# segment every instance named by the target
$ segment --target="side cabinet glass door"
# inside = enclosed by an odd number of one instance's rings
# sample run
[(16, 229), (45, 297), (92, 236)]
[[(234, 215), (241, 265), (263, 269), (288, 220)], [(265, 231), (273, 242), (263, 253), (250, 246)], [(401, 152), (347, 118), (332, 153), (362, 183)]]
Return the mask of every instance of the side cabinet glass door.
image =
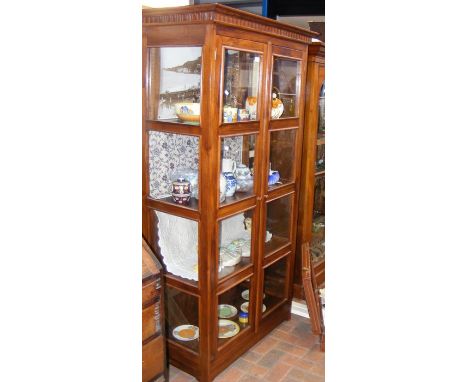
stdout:
[(263, 298), (262, 313), (264, 318), (287, 300), (289, 291), (288, 286), (291, 275), (291, 259), (294, 245), (297, 197), (297, 185), (299, 180), (302, 126), (303, 118), (300, 112), (303, 107), (303, 93), (304, 63), (305, 56), (304, 52), (273, 45), (269, 65), (271, 78), (270, 82), (268, 107), (267, 151), (265, 189), (266, 189), (264, 214), (265, 242), (263, 249)]
[(219, 351), (230, 344), (233, 337), (240, 339), (254, 330), (254, 320), (255, 299), (258, 282), (255, 271), (260, 265), (258, 250), (259, 207), (261, 199), (261, 168), (264, 154), (261, 122), (264, 113), (262, 105), (265, 68), (266, 45), (259, 43), (223, 36), (218, 36), (217, 53), (220, 62), (218, 98), (213, 118), (217, 121), (218, 151), (219, 206), (217, 216), (218, 243), (217, 262), (219, 267), (216, 292), (219, 323), (216, 348)]

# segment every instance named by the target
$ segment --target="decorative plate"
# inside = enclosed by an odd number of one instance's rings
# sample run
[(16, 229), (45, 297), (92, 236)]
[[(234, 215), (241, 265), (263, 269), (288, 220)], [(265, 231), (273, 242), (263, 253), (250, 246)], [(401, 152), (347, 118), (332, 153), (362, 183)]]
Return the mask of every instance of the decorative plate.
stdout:
[(218, 317), (221, 318), (231, 318), (236, 316), (238, 311), (237, 312), (237, 308), (231, 305), (225, 304), (221, 304), (219, 305), (218, 306)]
[(239, 325), (233, 321), (224, 319), (220, 319), (219, 321), (218, 334), (218, 338), (229, 338), (234, 336), (239, 333), (240, 329)]
[[(249, 302), (244, 302), (240, 307), (240, 308), (242, 312), (248, 313), (248, 310)], [(264, 304), (263, 303), (262, 312), (265, 312), (266, 310), (266, 305)]]
[(274, 98), (272, 101), (271, 117), (274, 119), (278, 119), (282, 115), (284, 110), (284, 106), (282, 102), (279, 98)]
[(176, 339), (183, 341), (189, 341), (193, 340), (198, 339), (199, 335), (199, 329), (197, 326), (191, 325), (180, 325), (173, 330), (173, 334)]
[[(249, 301), (249, 290), (248, 289), (244, 290), (241, 294), (242, 298), (245, 300)], [(263, 298), (265, 298), (265, 294), (263, 294)]]

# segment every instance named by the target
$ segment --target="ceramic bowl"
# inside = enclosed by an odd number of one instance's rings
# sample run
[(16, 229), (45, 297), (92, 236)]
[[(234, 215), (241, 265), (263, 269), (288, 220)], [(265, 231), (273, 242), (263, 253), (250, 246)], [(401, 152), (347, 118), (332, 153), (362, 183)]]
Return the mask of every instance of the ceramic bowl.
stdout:
[(176, 113), (179, 119), (180, 119), (185, 122), (199, 122), (200, 120), (200, 103), (195, 103), (183, 102), (181, 103), (176, 103), (175, 105)]
[(179, 194), (173, 193), (172, 196), (174, 202), (181, 205), (188, 205), (191, 197), (191, 194)]

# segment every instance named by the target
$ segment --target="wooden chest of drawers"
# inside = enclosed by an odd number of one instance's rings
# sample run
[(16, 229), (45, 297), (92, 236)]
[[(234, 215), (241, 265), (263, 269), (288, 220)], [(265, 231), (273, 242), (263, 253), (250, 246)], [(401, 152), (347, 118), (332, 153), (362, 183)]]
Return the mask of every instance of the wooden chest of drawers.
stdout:
[(164, 318), (163, 292), (163, 279), (160, 265), (146, 242), (143, 239), (142, 252), (142, 338), (142, 378), (143, 382), (168, 380), (165, 353)]

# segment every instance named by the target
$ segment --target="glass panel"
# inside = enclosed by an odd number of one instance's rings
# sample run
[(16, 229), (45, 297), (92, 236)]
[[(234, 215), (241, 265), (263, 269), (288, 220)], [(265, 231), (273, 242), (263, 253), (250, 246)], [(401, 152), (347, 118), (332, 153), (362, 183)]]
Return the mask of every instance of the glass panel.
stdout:
[(319, 102), (319, 119), (318, 132), (321, 133), (325, 133), (325, 81), (324, 81), (321, 88)]
[(255, 154), (256, 134), (248, 135), (221, 138), (221, 162), (220, 166), (221, 170), (220, 179), (220, 202), (227, 204), (246, 198), (254, 194), (254, 160)]
[(199, 138), (191, 136), (150, 131), (149, 134), (149, 179), (150, 197), (157, 199), (162, 199), (169, 203), (175, 203), (181, 205), (185, 205), (193, 209), (198, 209), (198, 180), (199, 158)]
[(219, 272), (218, 277), (219, 279), (232, 273), (238, 271), (252, 263), (251, 248), (251, 235), (252, 237), (251, 227), (254, 226), (253, 221), (253, 216), (254, 210), (252, 209), (225, 219), (219, 222)]
[(258, 120), (257, 107), (257, 102), (259, 83), (260, 63), (260, 55), (256, 53), (226, 49), (224, 57), (224, 66), (223, 121), (225, 123), (253, 120)]
[(181, 277), (191, 280), (198, 281), (198, 223), (199, 222), (159, 211), (155, 211), (156, 225), (158, 241), (161, 256), (168, 272)]
[(273, 308), (286, 299), (286, 285), (287, 263), (288, 256), (286, 256), (271, 265), (264, 270), (264, 299), (263, 303), (265, 306), (264, 310), (265, 310), (264, 314)]
[(173, 287), (166, 285), (166, 299), (165, 303), (166, 307), (166, 321), (168, 330), (167, 335), (170, 339), (185, 347), (197, 352), (199, 348), (199, 327), (198, 304), (198, 298)]
[(148, 48), (149, 83), (148, 104), (148, 119), (169, 122), (183, 123), (196, 125), (200, 125), (200, 102), (202, 51), (202, 47), (166, 47), (162, 48)]
[(273, 83), (272, 106), (272, 110), (271, 115), (273, 119), (281, 118), (296, 117), (298, 116), (298, 103), (297, 94), (299, 90), (299, 82), (298, 82), (300, 66), (298, 61), (276, 57), (275, 57), (273, 67)]
[(248, 279), (230, 289), (218, 296), (218, 317), (219, 321), (218, 334), (218, 346), (220, 346), (231, 338), (236, 336), (245, 329), (250, 326), (249, 317), (252, 317), (249, 307), (249, 297), (252, 292), (250, 280)]
[(315, 169), (316, 173), (319, 172), (321, 172), (325, 170), (325, 145), (323, 144), (317, 146), (316, 157), (315, 165)]
[(278, 249), (284, 246), (290, 242), (291, 219), (292, 203), (292, 194), (285, 196), (267, 203), (267, 213), (266, 228), (267, 230), (265, 240), (266, 241), (265, 248), (265, 255), (269, 255)]
[(269, 187), (289, 183), (294, 181), (294, 173), (296, 133), (296, 129), (289, 130), (272, 131), (270, 134), (270, 163), (268, 183)]
[(312, 227), (312, 239), (310, 249), (312, 261), (318, 261), (324, 258), (325, 254), (325, 175), (316, 176), (315, 182), (314, 195), (314, 215)]
[(325, 214), (325, 177), (326, 176), (322, 175), (321, 176), (317, 176), (315, 179), (314, 196), (314, 210), (313, 215), (314, 213), (314, 219), (318, 217), (326, 215)]

